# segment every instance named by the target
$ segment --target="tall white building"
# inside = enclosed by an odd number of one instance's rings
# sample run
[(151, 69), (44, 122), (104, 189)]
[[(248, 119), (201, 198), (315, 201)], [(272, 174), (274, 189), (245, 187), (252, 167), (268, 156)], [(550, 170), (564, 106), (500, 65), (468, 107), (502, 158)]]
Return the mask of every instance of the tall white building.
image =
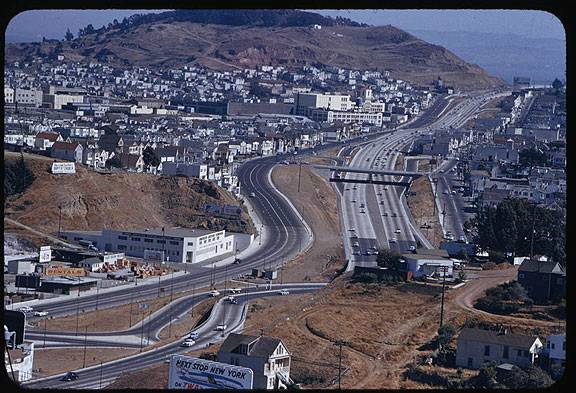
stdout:
[(341, 111), (347, 111), (354, 107), (349, 95), (324, 94), (312, 93), (297, 93), (295, 100), (295, 105), (297, 114), (306, 114), (306, 109), (308, 108)]

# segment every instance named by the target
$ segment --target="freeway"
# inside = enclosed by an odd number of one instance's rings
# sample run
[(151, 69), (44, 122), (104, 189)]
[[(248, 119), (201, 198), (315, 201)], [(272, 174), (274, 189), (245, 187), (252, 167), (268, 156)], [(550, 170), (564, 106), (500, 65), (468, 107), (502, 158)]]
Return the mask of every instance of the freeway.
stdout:
[[(344, 228), (343, 233), (346, 255), (349, 262), (347, 270), (353, 270), (354, 264), (376, 260), (373, 251), (376, 247), (392, 248), (402, 253), (416, 246), (432, 248), (428, 240), (421, 234), (414, 221), (407, 206), (404, 196), (405, 187), (359, 183), (352, 186), (346, 185), (343, 190), (338, 188), (341, 200)], [(435, 113), (440, 116), (438, 119), (428, 118), (428, 125), (423, 121), (412, 123), (410, 128), (399, 128), (384, 136), (379, 136), (370, 143), (364, 143), (349, 164), (352, 170), (343, 175), (345, 179), (358, 181), (362, 179), (367, 180), (367, 175), (359, 173), (362, 169), (376, 173), (389, 173), (383, 176), (385, 181), (407, 182), (407, 177), (393, 177), (390, 172), (394, 167), (400, 151), (408, 150), (416, 137), (423, 131), (428, 131), (432, 128), (439, 129), (446, 129), (460, 126), (474, 116), (480, 108), (496, 96), (507, 94), (489, 92), (476, 95), (472, 95), (448, 110), (436, 108)], [(465, 219), (460, 212), (463, 202), (452, 194), (453, 179), (442, 173), (446, 170), (451, 171), (455, 165), (456, 160), (446, 160), (432, 173), (433, 177), (439, 175), (440, 182), (439, 189), (443, 198), (440, 204), (448, 204), (445, 218), (449, 217), (449, 226), (459, 228), (455, 233), (462, 234), (462, 225)], [(414, 166), (408, 161), (403, 169), (407, 175), (414, 169), (407, 171), (409, 165)]]
[[(239, 331), (243, 326), (247, 311), (247, 305), (249, 301), (266, 296), (276, 296), (281, 285), (272, 290), (259, 290), (244, 294), (230, 295), (238, 300), (236, 304), (222, 300), (217, 303), (208, 319), (201, 325), (193, 330), (200, 335), (192, 347), (181, 347), (181, 340), (176, 341), (151, 350), (113, 361), (75, 371), (79, 376), (78, 380), (67, 382), (59, 381), (63, 374), (33, 380), (22, 384), (27, 388), (39, 389), (44, 388), (95, 389), (105, 386), (113, 381), (119, 376), (124, 373), (136, 371), (164, 361), (174, 354), (185, 353), (191, 351), (208, 347), (214, 343), (225, 339), (228, 333)], [(322, 288), (325, 284), (318, 284), (312, 285), (308, 284), (300, 285), (295, 284), (289, 287), (290, 294), (311, 292)], [(224, 320), (227, 327), (225, 332), (216, 330), (217, 325), (221, 324)]]

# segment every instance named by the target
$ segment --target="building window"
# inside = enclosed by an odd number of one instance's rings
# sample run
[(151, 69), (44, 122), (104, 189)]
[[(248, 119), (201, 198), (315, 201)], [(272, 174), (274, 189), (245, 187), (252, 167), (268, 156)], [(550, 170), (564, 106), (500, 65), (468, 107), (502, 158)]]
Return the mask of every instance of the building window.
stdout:
[(118, 238), (120, 240), (127, 240), (127, 236), (125, 236), (119, 235)]
[(520, 278), (524, 278), (524, 273), (518, 273), (518, 277)]
[(177, 241), (170, 241), (169, 244), (174, 245), (179, 245), (179, 242)]
[(551, 346), (551, 347), (554, 351), (555, 347), (555, 343), (552, 343)]
[(150, 239), (146, 238), (145, 237), (144, 242), (151, 243), (153, 242), (153, 239)]
[(160, 244), (164, 244), (167, 242), (164, 240), (159, 240), (159, 239), (155, 241)]
[(125, 250), (127, 249), (126, 245), (118, 245), (118, 250)]
[(518, 350), (517, 352), (517, 356), (520, 357), (522, 356), (522, 350)]
[(566, 344), (565, 340), (562, 344), (562, 350), (565, 351), (566, 350), (565, 346), (566, 348)]
[(503, 358), (508, 359), (509, 357), (509, 348), (508, 346), (504, 346), (503, 351)]
[(137, 237), (131, 237), (131, 240), (134, 241), (139, 241), (137, 242), (141, 241), (141, 238)]
[(490, 356), (490, 347), (489, 345), (485, 345), (484, 350), (484, 356)]
[(187, 245), (189, 246), (193, 246), (193, 242), (188, 242)]

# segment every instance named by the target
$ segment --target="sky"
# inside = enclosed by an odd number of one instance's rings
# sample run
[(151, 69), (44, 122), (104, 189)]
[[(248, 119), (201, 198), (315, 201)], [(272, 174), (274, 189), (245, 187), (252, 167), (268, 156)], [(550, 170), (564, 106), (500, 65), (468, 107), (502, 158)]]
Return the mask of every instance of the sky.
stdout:
[[(542, 11), (520, 10), (309, 10), (329, 16), (341, 16), (373, 25), (385, 25), (390, 24), (409, 32), (413, 30), (482, 32), (489, 33), (511, 33), (530, 38), (548, 38), (565, 39), (562, 23), (552, 14)], [(6, 42), (41, 41), (42, 37), (62, 39), (67, 29), (77, 35), (78, 30), (90, 23), (97, 27), (112, 22), (115, 18), (119, 20), (135, 13), (161, 12), (163, 10), (40, 10), (26, 11), (15, 16), (9, 23), (6, 30)]]

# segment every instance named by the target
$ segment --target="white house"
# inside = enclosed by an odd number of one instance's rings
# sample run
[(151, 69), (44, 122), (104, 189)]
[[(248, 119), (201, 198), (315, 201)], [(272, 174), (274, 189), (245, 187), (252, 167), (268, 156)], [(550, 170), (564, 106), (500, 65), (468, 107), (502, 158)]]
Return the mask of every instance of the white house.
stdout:
[(550, 335), (546, 337), (546, 345), (545, 350), (548, 355), (550, 361), (550, 365), (555, 365), (564, 368), (566, 359), (566, 334), (558, 334), (554, 335)]
[(253, 389), (282, 389), (293, 383), (290, 376), (291, 355), (281, 340), (276, 338), (261, 336), (253, 336), (231, 333), (222, 344), (217, 355), (217, 360), (220, 362), (249, 368), (253, 370)]

